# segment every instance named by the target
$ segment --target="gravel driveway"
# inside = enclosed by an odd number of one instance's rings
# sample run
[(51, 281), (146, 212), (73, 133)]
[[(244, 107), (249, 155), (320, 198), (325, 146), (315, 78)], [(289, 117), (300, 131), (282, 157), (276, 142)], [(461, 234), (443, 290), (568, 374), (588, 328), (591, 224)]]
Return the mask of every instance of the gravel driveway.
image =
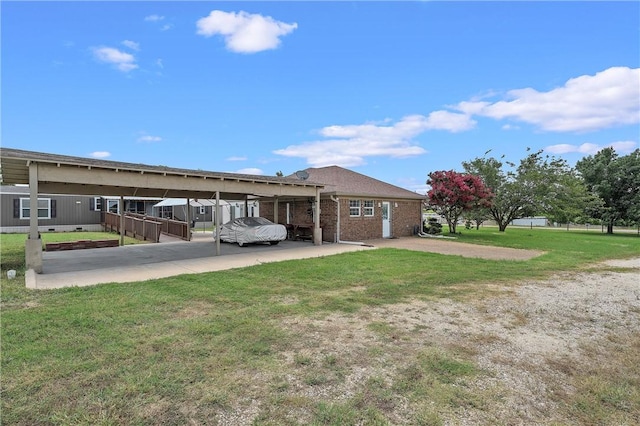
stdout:
[(542, 255), (542, 251), (518, 249), (492, 246), (485, 246), (451, 241), (444, 238), (440, 238), (402, 237), (404, 238), (382, 239), (367, 241), (368, 244), (377, 247), (385, 247), (437, 253), (448, 255), (459, 255), (465, 257), (473, 257), (494, 260), (527, 260)]

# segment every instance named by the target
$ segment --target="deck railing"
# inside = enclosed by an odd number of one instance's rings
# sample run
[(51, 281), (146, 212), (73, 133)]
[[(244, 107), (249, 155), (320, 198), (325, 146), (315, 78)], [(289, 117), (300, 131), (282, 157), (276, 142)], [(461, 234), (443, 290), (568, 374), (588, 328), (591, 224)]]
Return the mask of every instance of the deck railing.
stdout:
[[(163, 232), (163, 219), (152, 217), (131, 213), (125, 213), (124, 220), (124, 225), (125, 235), (141, 240), (155, 242), (159, 242), (161, 233)], [(108, 212), (102, 212), (101, 219), (101, 223), (105, 231), (120, 233), (120, 215)]]

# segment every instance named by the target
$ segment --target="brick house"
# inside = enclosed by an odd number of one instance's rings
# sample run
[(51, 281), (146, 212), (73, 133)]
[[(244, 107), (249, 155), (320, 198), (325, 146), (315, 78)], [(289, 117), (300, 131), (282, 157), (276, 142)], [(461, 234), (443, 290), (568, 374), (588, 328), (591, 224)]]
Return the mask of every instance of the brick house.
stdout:
[[(310, 168), (287, 177), (297, 178), (324, 185), (324, 189), (320, 191), (320, 226), (322, 230), (322, 239), (327, 242), (350, 241), (358, 242), (371, 239), (400, 237), (413, 235), (420, 229), (423, 203), (425, 196), (337, 166), (331, 166), (320, 168)], [(315, 199), (278, 198), (278, 223), (290, 224), (304, 228), (312, 224), (316, 213)], [(274, 221), (274, 202), (263, 200), (259, 203), (261, 215)]]

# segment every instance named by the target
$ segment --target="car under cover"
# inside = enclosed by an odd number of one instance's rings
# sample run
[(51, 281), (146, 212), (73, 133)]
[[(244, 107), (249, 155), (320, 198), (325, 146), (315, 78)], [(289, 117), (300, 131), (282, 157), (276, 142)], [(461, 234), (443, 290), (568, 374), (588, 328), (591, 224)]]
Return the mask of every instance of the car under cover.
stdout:
[(220, 231), (220, 238), (222, 242), (237, 243), (241, 246), (245, 244), (265, 242), (275, 244), (286, 239), (287, 235), (287, 231), (285, 226), (280, 224), (275, 224), (267, 219), (262, 217), (246, 217), (235, 219), (222, 225)]

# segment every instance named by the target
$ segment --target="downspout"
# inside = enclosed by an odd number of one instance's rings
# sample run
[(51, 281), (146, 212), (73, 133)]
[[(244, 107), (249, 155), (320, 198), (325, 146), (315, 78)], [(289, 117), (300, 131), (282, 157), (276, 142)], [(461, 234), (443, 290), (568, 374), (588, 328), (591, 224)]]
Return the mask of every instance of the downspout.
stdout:
[(345, 244), (364, 245), (366, 245), (362, 242), (346, 241), (341, 240), (340, 237), (340, 205), (339, 198), (335, 197), (331, 194), (330, 199), (333, 201), (337, 203), (337, 233), (336, 231), (337, 237), (337, 243)]

